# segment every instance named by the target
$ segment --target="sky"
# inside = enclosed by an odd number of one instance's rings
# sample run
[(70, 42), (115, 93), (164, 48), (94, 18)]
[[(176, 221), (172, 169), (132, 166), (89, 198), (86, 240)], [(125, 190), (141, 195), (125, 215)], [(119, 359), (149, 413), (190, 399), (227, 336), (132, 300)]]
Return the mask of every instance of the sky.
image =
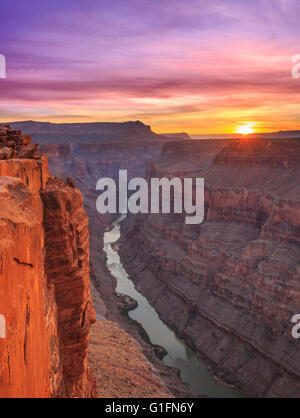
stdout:
[(222, 133), (235, 133), (243, 126), (262, 132), (293, 129), (300, 129), (300, 79), (292, 78), (292, 57), (300, 52), (300, 0), (90, 0), (0, 0), (0, 54), (5, 55), (7, 77), (0, 80), (0, 121), (33, 120), (56, 122), (76, 122), (140, 120), (149, 125), (157, 132)]

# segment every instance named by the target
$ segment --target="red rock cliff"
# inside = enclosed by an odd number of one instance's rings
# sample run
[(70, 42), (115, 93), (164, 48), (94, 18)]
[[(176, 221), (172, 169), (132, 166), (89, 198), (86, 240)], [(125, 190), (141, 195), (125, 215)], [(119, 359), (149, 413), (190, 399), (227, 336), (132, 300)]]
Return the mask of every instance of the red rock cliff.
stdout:
[(80, 191), (67, 185), (62, 180), (50, 178), (42, 195), (44, 206), (44, 226), (47, 246), (46, 251), (45, 264), (48, 280), (54, 284), (60, 347), (62, 358), (66, 396), (85, 396), (92, 391), (93, 380), (87, 367), (88, 339), (90, 326), (95, 320), (95, 314), (91, 299), (89, 283), (89, 242), (88, 219), (82, 205), (82, 197)]
[(6, 319), (6, 338), (0, 338), (0, 397), (89, 397), (94, 395), (94, 385), (92, 377), (87, 366), (87, 349), (90, 325), (94, 320), (94, 313), (90, 298), (89, 285), (89, 260), (87, 218), (82, 207), (82, 198), (78, 190), (60, 181), (49, 177), (47, 158), (37, 154), (36, 146), (30, 143), (30, 138), (3, 125), (0, 130), (0, 314)]

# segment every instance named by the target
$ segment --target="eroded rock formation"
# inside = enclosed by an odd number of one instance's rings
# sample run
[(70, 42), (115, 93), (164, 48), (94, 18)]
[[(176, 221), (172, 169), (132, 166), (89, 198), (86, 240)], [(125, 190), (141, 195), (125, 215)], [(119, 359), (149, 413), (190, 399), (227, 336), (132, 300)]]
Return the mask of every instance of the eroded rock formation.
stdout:
[[(0, 311), (6, 320), (6, 339), (0, 339), (0, 397), (50, 396), (52, 391), (51, 384), (51, 375), (59, 365), (58, 358), (54, 360), (55, 352), (59, 356), (57, 349), (57, 338), (56, 321), (51, 318), (55, 313), (53, 295), (48, 288), (47, 280), (44, 268), (43, 252), (45, 246), (43, 230), (43, 208), (42, 203), (38, 195), (31, 192), (20, 179), (9, 177), (0, 177), (0, 207), (1, 229), (0, 250), (1, 254), (0, 287)], [(60, 377), (53, 385), (60, 387)], [(52, 343), (49, 331), (50, 327), (52, 336)]]
[[(89, 238), (87, 217), (82, 206), (82, 198), (79, 191), (56, 179), (51, 178), (48, 169), (47, 157), (37, 155), (37, 146), (32, 146), (28, 137), (5, 126), (0, 128), (0, 159), (0, 209), (0, 258), (1, 262), (0, 275), (0, 312), (6, 319), (6, 338), (0, 338), (0, 397), (7, 397), (89, 397), (95, 395), (95, 385), (87, 365), (87, 351), (90, 324), (96, 319), (90, 297), (89, 282)], [(13, 150), (8, 154), (7, 149)]]
[(48, 281), (54, 285), (57, 308), (57, 319), (59, 335), (59, 342), (63, 365), (63, 372), (66, 396), (84, 397), (89, 393), (93, 393), (93, 380), (87, 365), (88, 338), (90, 326), (96, 319), (91, 299), (89, 283), (89, 242), (88, 219), (82, 204), (82, 196), (78, 189), (65, 184), (62, 180), (50, 178), (47, 183), (47, 188), (41, 193), (44, 205), (44, 225), (46, 244), (45, 269)]

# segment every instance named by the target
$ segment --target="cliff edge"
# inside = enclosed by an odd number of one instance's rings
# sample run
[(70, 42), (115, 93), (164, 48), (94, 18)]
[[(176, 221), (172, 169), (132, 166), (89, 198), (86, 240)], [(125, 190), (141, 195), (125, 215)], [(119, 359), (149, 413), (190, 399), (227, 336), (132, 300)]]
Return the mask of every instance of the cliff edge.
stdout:
[(95, 313), (91, 301), (89, 286), (89, 243), (88, 220), (82, 205), (82, 198), (79, 191), (60, 180), (50, 177), (47, 158), (37, 153), (37, 145), (31, 143), (31, 138), (7, 126), (0, 126), (0, 312), (2, 319), (2, 334), (0, 340), (0, 397), (90, 397), (95, 395), (95, 384), (87, 364), (89, 333), (90, 326), (95, 320)]

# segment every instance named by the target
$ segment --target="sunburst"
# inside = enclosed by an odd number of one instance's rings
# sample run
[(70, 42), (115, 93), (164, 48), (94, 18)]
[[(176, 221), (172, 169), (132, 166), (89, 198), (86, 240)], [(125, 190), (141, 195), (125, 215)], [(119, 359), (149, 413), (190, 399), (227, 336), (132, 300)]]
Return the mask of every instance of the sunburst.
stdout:
[(251, 134), (255, 132), (254, 127), (254, 123), (245, 123), (238, 125), (236, 129), (236, 132), (240, 134), (246, 135)]

